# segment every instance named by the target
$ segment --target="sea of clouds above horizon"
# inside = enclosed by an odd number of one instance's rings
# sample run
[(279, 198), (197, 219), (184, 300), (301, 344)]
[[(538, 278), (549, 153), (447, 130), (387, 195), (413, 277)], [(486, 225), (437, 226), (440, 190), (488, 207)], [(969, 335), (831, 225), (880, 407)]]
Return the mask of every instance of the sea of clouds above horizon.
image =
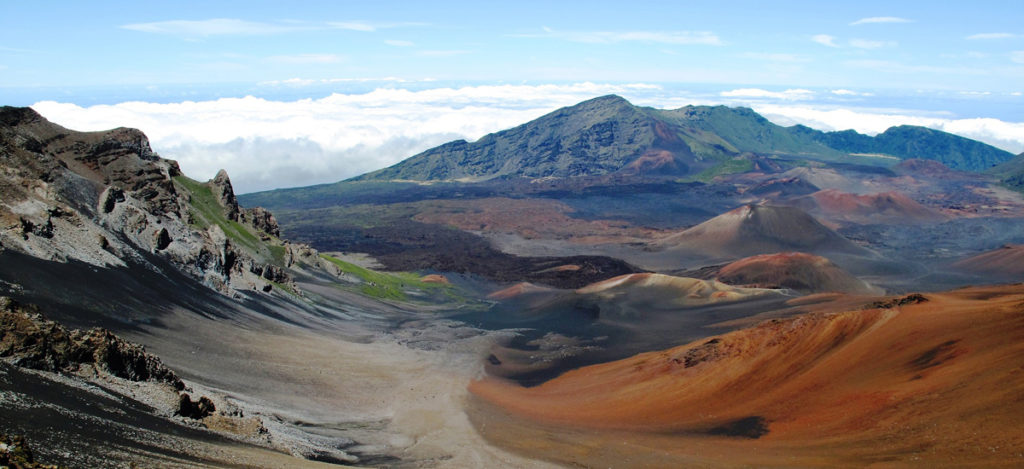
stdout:
[[(51, 121), (71, 129), (87, 131), (124, 127), (140, 128), (149, 137), (153, 149), (163, 157), (177, 160), (185, 174), (197, 180), (211, 179), (218, 169), (227, 170), (238, 193), (333, 182), (391, 165), (417, 153), (455, 139), (475, 140), (486, 134), (517, 126), (561, 107), (601, 95), (618, 94), (639, 105), (668, 109), (691, 104), (746, 105), (780, 125), (802, 124), (822, 130), (853, 129), (873, 136), (894, 125), (921, 125), (989, 143), (1017, 154), (1024, 150), (1024, 123), (988, 118), (955, 118), (931, 112), (837, 104), (814, 99), (819, 92), (801, 89), (773, 92), (752, 88), (732, 90), (712, 96), (670, 92), (657, 85), (576, 83), (564, 85), (488, 85), (423, 89), (380, 88), (364, 93), (335, 93), (324, 97), (286, 101), (252, 97), (161, 103), (134, 101), (84, 107), (72, 103), (41, 101), (30, 106)], [(844, 96), (853, 92), (834, 90), (825, 94)]]

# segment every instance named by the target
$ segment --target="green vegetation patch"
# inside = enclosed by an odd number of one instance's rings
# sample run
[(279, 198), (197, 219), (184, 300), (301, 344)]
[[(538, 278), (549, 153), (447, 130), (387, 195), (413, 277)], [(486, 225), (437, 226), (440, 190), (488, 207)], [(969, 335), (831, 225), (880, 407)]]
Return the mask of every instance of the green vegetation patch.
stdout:
[(346, 262), (325, 254), (320, 254), (320, 257), (335, 265), (343, 272), (353, 275), (362, 281), (360, 291), (364, 294), (375, 298), (402, 301), (408, 301), (408, 290), (419, 290), (425, 292), (444, 290), (451, 290), (451, 285), (445, 284), (423, 282), (420, 276), (414, 273), (403, 272), (395, 273), (384, 273), (375, 271)]
[(717, 165), (707, 169), (691, 177), (694, 181), (709, 182), (713, 179), (718, 176), (747, 172), (754, 168), (753, 162), (749, 160), (736, 158), (725, 161)]
[[(250, 230), (240, 223), (227, 219), (224, 213), (224, 208), (214, 196), (210, 188), (204, 184), (184, 176), (175, 176), (174, 181), (188, 191), (193, 221), (193, 226), (202, 229), (215, 225), (219, 226), (225, 234), (231, 241), (253, 253), (259, 253), (263, 244)], [(283, 250), (281, 254), (283, 260)]]

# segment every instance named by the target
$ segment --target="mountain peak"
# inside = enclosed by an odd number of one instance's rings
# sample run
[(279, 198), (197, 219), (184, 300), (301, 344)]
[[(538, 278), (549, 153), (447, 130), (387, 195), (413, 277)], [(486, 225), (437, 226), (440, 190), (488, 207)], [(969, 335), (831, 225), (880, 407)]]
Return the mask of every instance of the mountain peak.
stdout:
[(627, 105), (632, 106), (632, 103), (620, 96), (615, 94), (610, 94), (593, 98), (582, 102), (575, 106), (594, 105)]
[(671, 111), (635, 106), (619, 95), (599, 96), (553, 112), (514, 128), (486, 135), (475, 142), (456, 141), (422, 152), (388, 168), (359, 176), (354, 180), (482, 181), (502, 177), (538, 178), (551, 177), (562, 178), (616, 174), (678, 177), (703, 174), (729, 174), (744, 166), (735, 159), (750, 154), (839, 162), (855, 162), (868, 158), (870, 164), (892, 164), (892, 159), (925, 158), (939, 161), (955, 169), (979, 171), (1013, 158), (1009, 153), (979, 142), (936, 130), (912, 126), (894, 127), (874, 138), (854, 131), (822, 132), (803, 126), (782, 127), (773, 123), (750, 108), (719, 106), (685, 106)]
[(37, 122), (46, 120), (34, 110), (28, 107), (22, 107), (2, 106), (0, 109), (0, 125), (7, 126), (13, 126)]
[(664, 247), (694, 251), (715, 255), (735, 254), (750, 255), (789, 251), (818, 252), (853, 252), (860, 253), (864, 251), (802, 210), (793, 207), (749, 204), (739, 207), (665, 239), (660, 242)]

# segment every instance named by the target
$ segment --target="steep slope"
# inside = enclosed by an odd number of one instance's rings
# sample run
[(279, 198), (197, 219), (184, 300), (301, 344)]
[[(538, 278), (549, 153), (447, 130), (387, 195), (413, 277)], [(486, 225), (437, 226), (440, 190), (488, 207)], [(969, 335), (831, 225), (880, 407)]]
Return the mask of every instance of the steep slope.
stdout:
[(657, 116), (671, 127), (680, 130), (681, 136), (696, 154), (707, 156), (719, 156), (723, 154), (755, 153), (760, 154), (778, 154), (796, 156), (806, 156), (830, 159), (843, 157), (843, 153), (813, 140), (802, 134), (792, 132), (787, 128), (776, 125), (749, 108), (742, 107), (732, 108), (725, 106), (696, 106), (692, 105), (673, 110), (654, 110)]
[(0, 113), (0, 191), (0, 246), (58, 262), (79, 261), (101, 267), (148, 263), (146, 256), (153, 253), (174, 263), (178, 268), (226, 294), (232, 290), (272, 289), (272, 283), (287, 284), (291, 281), (281, 264), (289, 248), (279, 240), (276, 219), (263, 209), (239, 209), (228, 177), (223, 171), (213, 180), (203, 185), (182, 175), (176, 163), (153, 153), (145, 136), (137, 130), (121, 128), (103, 132), (77, 132), (55, 125), (28, 108), (2, 107)]
[(893, 127), (875, 137), (865, 136), (852, 131), (822, 132), (804, 126), (782, 127), (772, 123), (749, 108), (731, 108), (723, 106), (686, 106), (672, 111), (634, 106), (619, 96), (610, 95), (593, 99), (561, 109), (514, 128), (487, 135), (474, 142), (459, 140), (428, 150), (390, 167), (360, 176), (352, 180), (394, 181), (399, 180), (429, 181), (452, 180), (477, 181), (503, 177), (570, 177), (614, 174), (643, 175), (716, 175), (747, 171), (751, 166), (750, 155), (767, 155), (880, 165), (890, 165), (894, 159), (923, 158), (942, 162), (955, 169), (979, 171), (1011, 159), (1014, 155), (982, 143), (929, 128), (908, 126)]
[(859, 247), (799, 209), (790, 207), (759, 205), (745, 205), (681, 232), (660, 240), (657, 244), (666, 249), (686, 251), (721, 257), (744, 257), (752, 255), (787, 251), (820, 252), (836, 252), (866, 254), (865, 250)]
[(799, 125), (790, 128), (795, 133), (805, 135), (831, 148), (853, 154), (882, 154), (904, 159), (916, 158), (938, 161), (953, 169), (972, 171), (982, 171), (1014, 158), (1011, 153), (977, 141), (925, 127), (904, 125), (892, 127), (874, 137), (860, 134), (853, 130), (830, 132), (823, 132)]
[(245, 417), (219, 394), (199, 395), (158, 358), (138, 344), (127, 341), (105, 329), (70, 330), (47, 318), (33, 305), (23, 305), (6, 297), (0, 297), (0, 408), (0, 429), (31, 434), (37, 454), (73, 467), (105, 466), (116, 460), (132, 460), (148, 465), (161, 465), (157, 453), (194, 464), (208, 463), (210, 452), (222, 454), (213, 459), (224, 459), (224, 446), (235, 446), (236, 458), (247, 450), (280, 461), (283, 455), (274, 456), (269, 449), (269, 440), (258, 441), (258, 436), (266, 431), (259, 418)]
[[(631, 455), (629, 466), (803, 466), (942, 465), (1018, 466), (1024, 446), (1024, 430), (1018, 423), (1024, 416), (1024, 376), (1019, 369), (1024, 350), (1020, 304), (1024, 297), (1024, 287), (1019, 285), (961, 290), (942, 294), (914, 295), (873, 304), (864, 309), (837, 313), (813, 313), (789, 319), (767, 321), (757, 326), (675, 348), (575, 370), (534, 388), (523, 388), (488, 379), (472, 384), (474, 394), (525, 421), (491, 415), (484, 430), (492, 439), (505, 439), (507, 446), (586, 466)], [(567, 437), (549, 445), (536, 446), (536, 439), (516, 429), (532, 425)], [(644, 456), (636, 449), (655, 444), (660, 452)]]
[(442, 180), (459, 179), (478, 180), (504, 176), (543, 177), (550, 176), (563, 177), (606, 174), (622, 170), (631, 165), (631, 171), (676, 174), (687, 174), (693, 156), (674, 134), (660, 127), (646, 110), (636, 107), (619, 96), (604, 96), (561, 109), (515, 128), (487, 135), (472, 144), (460, 139), (416, 155), (401, 163), (360, 177), (355, 180)]
[[(187, 401), (173, 389), (157, 402), (146, 401), (148, 381), (111, 386), (105, 375), (85, 384), (65, 375), (25, 369), (0, 360), (0, 433), (15, 433), (35, 442), (45, 460), (78, 467), (326, 467), (331, 464), (424, 466), (440, 460), (453, 467), (524, 466), (517, 457), (492, 453), (467, 424), (461, 406), (466, 382), (477, 367), (477, 351), (489, 340), (482, 332), (443, 320), (453, 302), (460, 313), (476, 308), (457, 286), (440, 283), (441, 277), (373, 272), (278, 238), (276, 220), (268, 211), (238, 208), (229, 177), (222, 172), (206, 183), (185, 178), (174, 163), (156, 156), (139, 130), (77, 132), (51, 124), (30, 109), (1, 108), (0, 127), (0, 295), (35, 304), (52, 319), (12, 335), (4, 323), (0, 329), (0, 356), (13, 352), (12, 362), (42, 363), (42, 368), (91, 374), (90, 368), (135, 376), (158, 374), (153, 358), (96, 326), (143, 345), (197, 392)], [(230, 415), (181, 424), (210, 410), (208, 400)], [(231, 396), (221, 400), (200, 398), (212, 388)], [(178, 404), (186, 411), (178, 416), (170, 409)]]
[(1005, 245), (1000, 248), (961, 260), (953, 264), (953, 267), (981, 274), (994, 276), (999, 278), (1020, 280), (1024, 279), (1024, 245)]
[(1000, 179), (1003, 184), (1018, 191), (1024, 192), (1024, 153), (1021, 153), (1012, 159), (990, 169), (988, 173)]
[(840, 292), (859, 294), (877, 294), (882, 292), (878, 289), (846, 272), (824, 257), (798, 252), (759, 255), (739, 260), (722, 267), (715, 276), (718, 281), (731, 285), (765, 288), (788, 288), (805, 293)]
[(638, 107), (617, 96), (604, 96), (561, 109), (518, 127), (488, 135), (475, 142), (455, 141), (419, 154), (389, 168), (360, 176), (354, 180), (481, 180), (504, 176), (530, 177), (565, 177), (613, 174), (677, 175), (694, 174), (723, 165), (722, 171), (733, 172), (746, 166), (728, 161), (748, 153), (804, 155), (839, 159), (842, 153), (770, 122), (747, 108), (730, 108), (723, 106), (689, 106), (669, 111)]

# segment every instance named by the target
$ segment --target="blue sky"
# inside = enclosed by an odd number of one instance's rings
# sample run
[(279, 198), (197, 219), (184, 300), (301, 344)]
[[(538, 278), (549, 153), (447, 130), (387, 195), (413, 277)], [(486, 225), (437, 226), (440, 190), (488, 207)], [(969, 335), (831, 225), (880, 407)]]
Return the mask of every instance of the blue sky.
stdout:
[(935, 2), (865, 1), (849, 2), (526, 2), (293, 2), (4, 2), (0, 9), (0, 62), (3, 87), (258, 82), (293, 79), (383, 78), (483, 81), (640, 81), (863, 88), (933, 89), (1000, 93), (1024, 91), (1024, 1)]
[[(318, 119), (310, 106), (323, 108), (331, 95), (347, 96), (352, 113), (374, 113), (384, 104), (399, 112), (426, 99), (440, 112), (474, 106), (493, 109), (492, 127), (510, 122), (506, 115), (524, 119), (589, 96), (588, 92), (615, 91), (640, 104), (669, 108), (693, 102), (747, 105), (784, 124), (799, 122), (826, 128), (853, 128), (870, 133), (890, 116), (982, 139), (1015, 152), (1024, 150), (1024, 10), (1023, 1), (690, 2), (375, 2), (23, 2), (0, 0), (0, 103), (49, 109), (52, 121), (97, 129), (120, 118), (154, 136), (169, 133), (154, 127), (179, 125), (195, 112), (245, 114), (229, 99), (250, 96), (266, 101), (265, 106), (289, 105), (290, 114), (307, 102), (305, 120)], [(387, 165), (447, 135), (474, 138), (500, 127), (470, 128), (455, 111), (450, 129), (437, 122), (433, 138), (418, 139), (380, 124), (380, 139), (354, 142), (367, 152), (396, 138), (408, 141), (372, 161)], [(177, 139), (154, 138), (156, 149), (205, 175), (217, 159), (198, 148), (218, 139), (185, 138), (190, 129), (181, 125)], [(236, 140), (250, 144), (259, 138), (283, 142), (286, 136), (242, 133), (225, 124), (219, 145)], [(342, 145), (303, 135), (324, 151), (324, 160), (339, 156)], [(378, 90), (405, 90), (376, 104), (357, 99)], [(123, 106), (130, 102), (165, 105), (201, 103), (189, 109)], [(510, 99), (503, 87), (538, 96), (537, 100)], [(272, 187), (269, 174), (249, 188)], [(340, 178), (355, 175), (336, 171), (324, 177)], [(360, 121), (354, 114), (331, 124)], [(297, 172), (288, 185), (305, 182)], [(218, 121), (193, 115), (215, 128)], [(293, 148), (290, 164), (301, 164)], [(844, 109), (855, 116), (838, 117)]]

